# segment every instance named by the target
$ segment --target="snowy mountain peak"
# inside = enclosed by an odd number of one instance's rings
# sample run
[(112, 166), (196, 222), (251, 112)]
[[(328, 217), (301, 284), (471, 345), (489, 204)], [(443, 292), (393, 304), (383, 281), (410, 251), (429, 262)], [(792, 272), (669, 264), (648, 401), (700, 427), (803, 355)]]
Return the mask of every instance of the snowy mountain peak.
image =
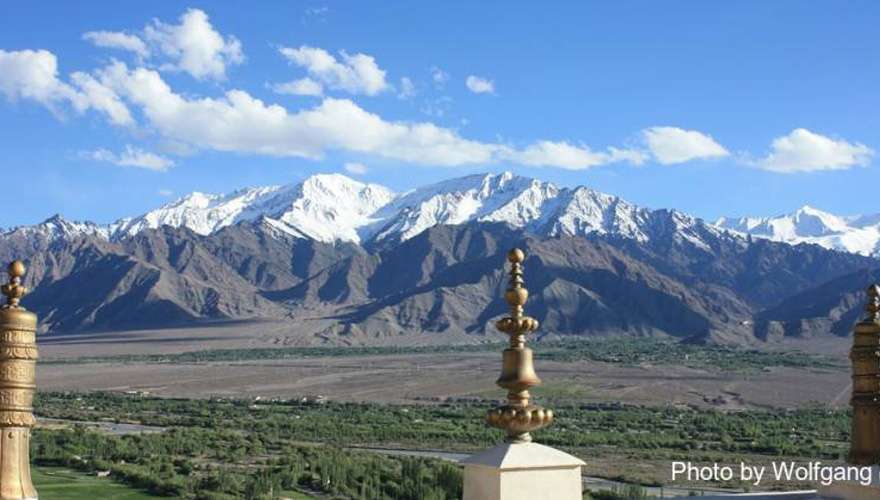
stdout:
[(380, 185), (363, 183), (340, 174), (318, 174), (309, 177), (299, 185), (302, 197), (315, 203), (325, 203), (329, 205), (338, 205), (341, 199), (355, 201), (356, 206), (352, 207), (360, 213), (372, 213), (392, 200), (395, 196), (394, 192)]
[(19, 234), (23, 236), (41, 236), (49, 241), (53, 241), (64, 238), (69, 239), (75, 238), (79, 236), (94, 236), (102, 238), (107, 238), (107, 229), (92, 222), (70, 221), (59, 214), (55, 214), (38, 224), (30, 226), (21, 226), (10, 229), (2, 234)]
[(867, 255), (880, 256), (880, 215), (868, 216), (844, 217), (835, 215), (808, 205), (805, 205), (791, 213), (772, 217), (750, 217), (730, 218), (722, 217), (715, 222), (716, 226), (744, 234), (793, 244), (806, 243), (818, 244), (826, 248)]
[(293, 231), (312, 239), (325, 242), (341, 241), (362, 242), (361, 229), (379, 221), (373, 216), (379, 209), (393, 200), (395, 195), (391, 190), (379, 185), (362, 183), (339, 174), (311, 176), (287, 193), (279, 196), (274, 211), (268, 213), (271, 217), (283, 223)]
[(220, 195), (205, 193), (195, 191), (165, 206), (168, 208), (184, 207), (197, 208), (206, 208), (210, 206), (212, 202), (223, 197)]
[(631, 204), (622, 199), (581, 186), (565, 193), (558, 214), (549, 230), (550, 235), (615, 234), (640, 241), (648, 240), (648, 236), (644, 229), (651, 211)]
[(822, 236), (846, 230), (847, 224), (843, 218), (834, 215), (812, 207), (808, 205), (804, 205), (793, 214), (794, 229), (797, 233), (803, 236)]
[(551, 184), (524, 177), (516, 176), (509, 172), (498, 174), (478, 174), (440, 182), (404, 193), (377, 213), (378, 217), (388, 222), (372, 236), (377, 240), (395, 239), (406, 240), (433, 226), (441, 224), (459, 224), (471, 221), (506, 222), (514, 227), (523, 228), (543, 215), (547, 202), (558, 195), (559, 190)]

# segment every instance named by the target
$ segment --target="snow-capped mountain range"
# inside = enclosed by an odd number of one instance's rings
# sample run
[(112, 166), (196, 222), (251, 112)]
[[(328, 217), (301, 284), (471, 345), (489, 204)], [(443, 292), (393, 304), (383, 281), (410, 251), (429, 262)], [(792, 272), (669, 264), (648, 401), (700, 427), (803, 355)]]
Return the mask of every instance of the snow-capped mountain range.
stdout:
[(793, 213), (776, 217), (720, 218), (713, 225), (675, 210), (652, 210), (634, 205), (620, 198), (583, 187), (561, 188), (550, 183), (505, 173), (466, 176), (399, 193), (377, 184), (363, 183), (339, 174), (314, 175), (297, 184), (242, 189), (228, 194), (193, 193), (139, 216), (121, 219), (107, 225), (68, 221), (56, 215), (40, 224), (15, 228), (4, 233), (41, 234), (50, 239), (88, 234), (116, 242), (146, 229), (164, 226), (185, 227), (200, 235), (209, 235), (227, 226), (246, 221), (258, 221), (274, 233), (328, 243), (339, 242), (363, 243), (407, 240), (434, 226), (472, 222), (499, 222), (543, 236), (580, 236), (593, 234), (617, 236), (643, 242), (650, 240), (658, 224), (674, 226), (676, 237), (703, 248), (707, 246), (704, 235), (708, 232), (716, 236), (728, 231), (741, 236), (749, 235), (792, 244), (807, 243), (868, 256), (880, 256), (880, 216), (841, 217), (806, 206)]
[(730, 218), (722, 217), (715, 222), (716, 226), (743, 234), (749, 234), (753, 236), (793, 244), (806, 243), (819, 245), (826, 248), (869, 256), (880, 256), (880, 214), (853, 216), (839, 216), (808, 206), (804, 206), (792, 213), (771, 217), (752, 217)]
[[(803, 241), (870, 254), (876, 251), (878, 217), (844, 218), (805, 208), (790, 216), (762, 219), (719, 220), (716, 225), (675, 210), (645, 208), (585, 187), (564, 188), (539, 180), (503, 173), (464, 176), (401, 193), (339, 175), (316, 175), (292, 185), (242, 189), (228, 194), (193, 193), (144, 214), (106, 224), (69, 221), (60, 216), (0, 233), (0, 261), (23, 259), (28, 262), (28, 307), (39, 313), (46, 330), (62, 332), (140, 329), (221, 320), (310, 318), (310, 322), (292, 321), (289, 339), (305, 342), (370, 342), (401, 333), (450, 333), (450, 341), (493, 328), (491, 319), (507, 310), (501, 299), (505, 248), (521, 245), (532, 260), (533, 312), (547, 331), (557, 334), (595, 334), (660, 335), (733, 343), (850, 331), (861, 307), (860, 295), (878, 260), (851, 253), (829, 251), (816, 245), (792, 245), (771, 241), (750, 241), (746, 234), (796, 243)], [(844, 247), (861, 231), (869, 236), (865, 245)]]
[(473, 221), (500, 222), (544, 236), (607, 234), (643, 241), (650, 239), (652, 219), (661, 215), (665, 222), (679, 226), (681, 237), (703, 247), (694, 226), (708, 227), (701, 221), (677, 211), (654, 211), (631, 204), (622, 199), (583, 187), (560, 188), (550, 183), (506, 173), (474, 175), (445, 181), (399, 194), (380, 185), (363, 183), (339, 174), (319, 174), (293, 185), (247, 188), (227, 194), (208, 194), (195, 192), (140, 216), (122, 219), (107, 225), (68, 221), (57, 215), (37, 225), (19, 227), (6, 232), (40, 233), (51, 239), (86, 234), (116, 241), (136, 234), (145, 229), (163, 226), (186, 227), (198, 234), (209, 235), (224, 227), (244, 221), (260, 221), (277, 232), (327, 243), (340, 241), (358, 243), (407, 240), (434, 226), (444, 224), (460, 224)]

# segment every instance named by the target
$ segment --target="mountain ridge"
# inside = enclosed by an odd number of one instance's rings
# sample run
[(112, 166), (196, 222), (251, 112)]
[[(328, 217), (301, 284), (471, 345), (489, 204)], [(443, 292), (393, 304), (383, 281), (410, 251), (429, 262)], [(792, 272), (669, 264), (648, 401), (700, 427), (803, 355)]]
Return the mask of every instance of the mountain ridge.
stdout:
[[(609, 234), (645, 241), (650, 231), (645, 230), (646, 220), (658, 210), (638, 206), (624, 199), (583, 186), (559, 187), (551, 183), (503, 172), (499, 174), (477, 174), (442, 181), (399, 193), (377, 184), (364, 183), (340, 174), (315, 174), (296, 184), (244, 188), (223, 194), (194, 192), (140, 215), (122, 218), (108, 224), (67, 220), (58, 213), (38, 224), (11, 228), (0, 232), (5, 235), (15, 231), (42, 232), (54, 239), (86, 234), (116, 241), (165, 225), (188, 228), (201, 235), (210, 235), (228, 226), (242, 222), (261, 220), (279, 233), (326, 242), (343, 241), (366, 246), (400, 242), (438, 224), (459, 224), (472, 221), (501, 222), (543, 236)], [(880, 257), (880, 214), (840, 216), (806, 205), (793, 212), (771, 217), (721, 217), (707, 225), (746, 238), (753, 237), (794, 244), (806, 243), (862, 255)], [(689, 234), (700, 218), (672, 209), (658, 209), (675, 213), (684, 232)]]
[[(543, 322), (542, 335), (603, 335), (664, 336), (695, 341), (740, 344), (771, 342), (787, 336), (841, 335), (854, 316), (851, 281), (880, 266), (877, 259), (811, 245), (794, 245), (745, 236), (672, 209), (651, 210), (585, 187), (560, 188), (546, 182), (505, 173), (468, 176), (400, 194), (341, 176), (323, 176), (285, 187), (249, 188), (226, 195), (193, 195), (168, 204), (167, 211), (104, 226), (52, 217), (40, 225), (20, 227), (0, 234), (0, 259), (24, 258), (30, 268), (25, 283), (35, 290), (24, 303), (40, 314), (42, 330), (57, 332), (113, 331), (199, 324), (205, 321), (256, 319), (290, 322), (289, 332), (275, 340), (282, 344), (324, 343), (365, 344), (396, 339), (399, 335), (441, 335), (451, 339), (476, 338), (491, 332), (494, 319), (504, 313), (505, 251), (516, 245), (527, 251), (527, 283), (532, 293), (528, 312)], [(818, 321), (809, 329), (797, 328), (799, 310), (818, 315), (826, 304), (834, 304), (835, 324)], [(808, 310), (788, 305), (799, 295), (819, 305)], [(825, 286), (836, 279), (845, 281), (840, 286)], [(339, 204), (339, 196), (354, 201)]]
[[(292, 185), (244, 188), (225, 194), (194, 192), (141, 215), (123, 218), (106, 225), (68, 221), (57, 215), (39, 224), (14, 228), (6, 232), (39, 230), (52, 237), (69, 237), (74, 234), (87, 234), (115, 241), (133, 236), (146, 229), (156, 229), (164, 225), (187, 228), (201, 235), (210, 235), (230, 225), (259, 219), (292, 236), (313, 239), (327, 243), (341, 241), (365, 245), (404, 241), (431, 227), (442, 224), (460, 224), (473, 221), (506, 223), (513, 227), (544, 236), (603, 234), (616, 234), (644, 241), (648, 232), (641, 226), (652, 210), (634, 205), (619, 197), (599, 192), (583, 186), (560, 188), (551, 183), (506, 172), (498, 174), (477, 174), (443, 181), (400, 193), (376, 184), (363, 183), (339, 174), (318, 174)], [(685, 225), (695, 225), (699, 219), (676, 211)]]

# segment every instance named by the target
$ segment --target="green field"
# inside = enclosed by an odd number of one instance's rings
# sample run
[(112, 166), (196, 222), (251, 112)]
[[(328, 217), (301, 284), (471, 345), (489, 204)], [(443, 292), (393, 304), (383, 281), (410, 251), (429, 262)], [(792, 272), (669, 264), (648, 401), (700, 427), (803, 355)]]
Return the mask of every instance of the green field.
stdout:
[[(301, 491), (325, 498), (379, 498), (415, 500), (461, 498), (461, 469), (438, 459), (383, 455), (348, 447), (376, 447), (467, 452), (487, 448), (500, 440), (499, 431), (487, 427), (481, 417), (492, 402), (464, 400), (433, 405), (398, 405), (290, 400), (269, 401), (216, 399), (167, 399), (108, 393), (40, 393), (35, 403), (40, 416), (71, 421), (65, 428), (35, 428), (32, 456), (37, 463), (71, 467), (83, 471), (112, 470), (117, 480), (156, 494), (187, 498), (269, 498), (273, 492)], [(587, 460), (586, 475), (654, 487), (669, 484), (669, 463), (674, 460), (725, 464), (752, 463), (765, 465), (780, 460), (840, 462), (848, 450), (850, 422), (849, 411), (822, 407), (725, 412), (714, 409), (678, 406), (651, 407), (612, 403), (590, 404), (563, 401), (570, 395), (576, 399), (581, 395), (550, 385), (552, 395), (561, 399), (555, 406), (555, 424), (540, 432), (540, 441)], [(104, 420), (164, 428), (164, 432), (117, 434), (97, 431), (72, 423)], [(779, 484), (764, 487), (807, 488), (811, 483)], [(712, 486), (741, 489), (744, 485), (729, 481)]]
[(41, 500), (69, 500), (94, 499), (135, 500), (160, 498), (118, 483), (108, 478), (99, 478), (66, 468), (60, 467), (46, 467), (38, 466), (32, 468), (32, 478)]

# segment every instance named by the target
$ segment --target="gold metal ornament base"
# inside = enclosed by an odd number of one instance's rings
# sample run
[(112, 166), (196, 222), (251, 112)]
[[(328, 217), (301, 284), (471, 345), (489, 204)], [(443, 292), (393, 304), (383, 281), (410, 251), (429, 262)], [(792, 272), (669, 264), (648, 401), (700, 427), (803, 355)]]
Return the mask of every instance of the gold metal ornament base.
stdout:
[(14, 261), (8, 268), (10, 283), (2, 285), (2, 292), (7, 298), (7, 303), (0, 307), (0, 500), (38, 499), (38, 495), (32, 483), (29, 458), (30, 430), (35, 424), (32, 408), (35, 389), (35, 367), (37, 356), (36, 337), (37, 317), (19, 305), (20, 300), (28, 291), (21, 283), (21, 279), (25, 272), (25, 267), (21, 261)]
[(19, 428), (5, 427), (0, 438), (0, 461), (2, 461), (2, 470), (0, 470), (0, 500), (37, 499), (38, 495), (32, 483), (30, 471), (29, 451), (30, 443), (30, 427), (23, 427)]
[(532, 442), (531, 432), (547, 426), (553, 422), (553, 411), (530, 403), (529, 389), (541, 383), (534, 369), (532, 350), (525, 346), (526, 335), (536, 330), (539, 325), (538, 321), (523, 314), (523, 309), (528, 297), (528, 291), (524, 285), (522, 263), (525, 257), (521, 249), (512, 249), (507, 256), (511, 265), (509, 285), (504, 297), (511, 309), (510, 315), (498, 321), (495, 326), (501, 331), (509, 335), (511, 345), (503, 351), (503, 363), (502, 372), (496, 384), (500, 387), (508, 390), (507, 404), (495, 408), (487, 412), (486, 421), (490, 426), (506, 430), (507, 434), (506, 441), (514, 443)]

